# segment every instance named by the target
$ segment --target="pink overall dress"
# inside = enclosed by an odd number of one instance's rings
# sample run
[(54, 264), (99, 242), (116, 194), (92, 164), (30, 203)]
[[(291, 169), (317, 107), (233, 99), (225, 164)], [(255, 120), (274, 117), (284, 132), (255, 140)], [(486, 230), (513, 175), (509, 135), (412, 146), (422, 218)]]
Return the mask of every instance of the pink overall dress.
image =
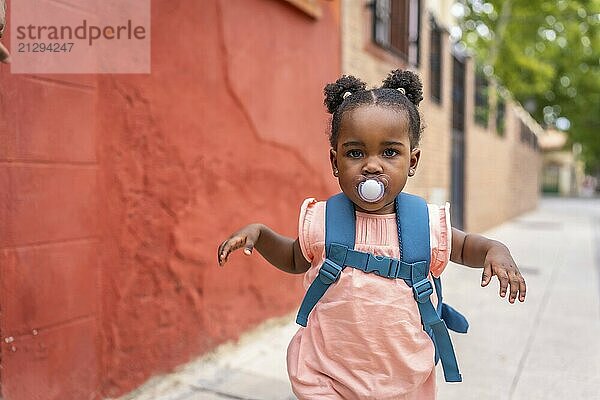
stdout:
[[(300, 328), (289, 345), (287, 356), (288, 372), (294, 393), (301, 400), (383, 400), (434, 399), (436, 395), (434, 348), (432, 341), (422, 327), (419, 312), (411, 290), (402, 279), (393, 280), (348, 267), (343, 270), (339, 279), (331, 285), (312, 311), (306, 328)], [(304, 257), (311, 262), (311, 267), (304, 275), (305, 289), (314, 280), (324, 259), (325, 202), (318, 202), (313, 198), (303, 201), (299, 222), (299, 240)], [(379, 215), (356, 212), (356, 231), (355, 250), (399, 258), (398, 235), (395, 214)], [(431, 256), (430, 270), (437, 278), (442, 272), (450, 259), (451, 233), (448, 203), (442, 207), (429, 205)], [(434, 306), (437, 301), (435, 292), (431, 297)]]

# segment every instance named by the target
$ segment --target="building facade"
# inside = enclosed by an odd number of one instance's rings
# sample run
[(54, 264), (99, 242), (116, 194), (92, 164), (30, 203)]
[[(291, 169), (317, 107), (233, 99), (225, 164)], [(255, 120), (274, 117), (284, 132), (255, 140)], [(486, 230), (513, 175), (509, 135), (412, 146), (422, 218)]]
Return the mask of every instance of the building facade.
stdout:
[(344, 73), (356, 75), (371, 85), (378, 86), (391, 70), (398, 68), (415, 70), (421, 76), (424, 87), (424, 99), (420, 106), (424, 127), (421, 145), (422, 153), (417, 175), (409, 180), (406, 190), (420, 195), (435, 203), (450, 201), (454, 226), (473, 231), (482, 231), (536, 206), (538, 198), (540, 155), (536, 144), (535, 133), (542, 130), (529, 115), (505, 93), (500, 93), (502, 112), (487, 116), (484, 123), (476, 119), (477, 97), (474, 60), (453, 50), (448, 31), (452, 22), (449, 9), (452, 1), (388, 0), (364, 1), (344, 0), (342, 4), (342, 68)]
[(545, 134), (540, 137), (540, 145), (543, 154), (542, 179), (542, 188), (543, 192), (553, 195), (566, 196), (580, 196), (589, 197), (594, 195), (596, 183), (592, 177), (586, 177), (584, 171), (584, 164), (580, 157), (581, 149), (581, 145), (577, 143), (569, 145), (566, 133), (554, 130), (548, 130)]

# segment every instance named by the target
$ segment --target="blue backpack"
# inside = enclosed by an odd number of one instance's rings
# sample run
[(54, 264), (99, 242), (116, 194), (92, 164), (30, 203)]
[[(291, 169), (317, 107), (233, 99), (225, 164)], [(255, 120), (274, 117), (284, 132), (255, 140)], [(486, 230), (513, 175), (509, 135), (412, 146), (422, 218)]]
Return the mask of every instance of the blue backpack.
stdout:
[(308, 289), (300, 308), (296, 321), (300, 325), (306, 327), (310, 312), (332, 283), (336, 281), (345, 267), (350, 267), (391, 279), (402, 279), (413, 289), (414, 297), (420, 312), (423, 327), (433, 341), (436, 352), (435, 359), (436, 363), (441, 359), (446, 382), (462, 382), (448, 329), (461, 333), (467, 333), (468, 323), (464, 316), (442, 301), (442, 291), (440, 278), (433, 278), (438, 300), (437, 309), (433, 305), (429, 297), (434, 291), (429, 279), (430, 249), (429, 214), (425, 200), (417, 196), (401, 193), (397, 196), (395, 203), (400, 253), (400, 260), (388, 257), (375, 255), (354, 250), (355, 238), (355, 214), (354, 205), (345, 194), (340, 193), (327, 200), (326, 207), (325, 246), (326, 256), (317, 276)]

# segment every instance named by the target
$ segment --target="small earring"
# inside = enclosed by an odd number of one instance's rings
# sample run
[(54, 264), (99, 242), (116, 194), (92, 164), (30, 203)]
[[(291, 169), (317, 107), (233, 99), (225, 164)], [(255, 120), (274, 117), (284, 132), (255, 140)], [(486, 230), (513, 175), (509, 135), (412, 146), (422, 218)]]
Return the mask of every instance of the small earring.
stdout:
[(333, 174), (336, 178), (338, 176), (339, 172), (336, 168), (333, 172)]
[(415, 172), (415, 170), (413, 169), (409, 169), (409, 174), (407, 175), (412, 176), (414, 176)]

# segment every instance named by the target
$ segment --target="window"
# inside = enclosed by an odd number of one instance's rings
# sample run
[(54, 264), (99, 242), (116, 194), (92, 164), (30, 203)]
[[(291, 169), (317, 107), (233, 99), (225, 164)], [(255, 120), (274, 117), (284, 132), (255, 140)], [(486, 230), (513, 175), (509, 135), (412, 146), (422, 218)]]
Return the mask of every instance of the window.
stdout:
[(555, 163), (551, 163), (543, 167), (542, 180), (542, 191), (546, 193), (559, 193), (559, 187), (560, 165)]
[(523, 121), (520, 121), (520, 139), (522, 143), (529, 143), (529, 137), (530, 131)]
[(440, 103), (442, 102), (442, 86), (441, 82), (442, 76), (442, 31), (433, 18), (431, 21), (430, 66), (430, 79), (431, 97), (435, 102)]
[(537, 137), (526, 124), (522, 121), (520, 121), (520, 139), (522, 143), (529, 145), (532, 149), (537, 150), (539, 149), (538, 141)]
[(486, 77), (481, 68), (477, 67), (475, 74), (475, 122), (480, 125), (484, 127), (488, 126), (489, 111), (488, 94), (488, 82)]
[(465, 128), (465, 65), (464, 60), (454, 54), (453, 61), (453, 78), (452, 101), (453, 108), (452, 119), (452, 128), (457, 131), (464, 132)]
[(419, 39), (420, 17), (420, 0), (374, 0), (372, 4), (373, 8), (374, 22), (373, 26), (374, 30), (374, 40), (376, 44), (402, 57), (412, 64), (419, 65)]
[(497, 101), (496, 114), (496, 131), (499, 136), (504, 136), (505, 126), (505, 102), (503, 98), (499, 96), (498, 97)]

